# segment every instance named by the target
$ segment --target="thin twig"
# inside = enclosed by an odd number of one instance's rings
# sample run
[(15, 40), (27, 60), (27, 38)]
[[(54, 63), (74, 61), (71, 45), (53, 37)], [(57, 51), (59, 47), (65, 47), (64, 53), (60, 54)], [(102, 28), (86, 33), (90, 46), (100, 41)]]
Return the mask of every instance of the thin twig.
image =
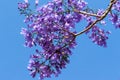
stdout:
[(76, 9), (73, 9), (75, 13), (76, 12), (84, 15), (92, 16), (100, 18), (102, 16), (96, 15), (98, 14), (89, 13), (84, 11), (80, 11)]

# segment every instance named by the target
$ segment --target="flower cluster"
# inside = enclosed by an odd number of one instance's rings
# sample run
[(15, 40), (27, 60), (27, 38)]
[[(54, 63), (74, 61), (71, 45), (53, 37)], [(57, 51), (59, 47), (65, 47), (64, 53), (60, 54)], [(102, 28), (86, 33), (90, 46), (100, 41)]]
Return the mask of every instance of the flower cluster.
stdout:
[[(82, 20), (87, 20), (88, 24), (88, 25), (86, 28), (90, 26), (94, 21), (100, 18), (101, 17), (98, 17), (103, 15), (105, 11), (99, 9), (96, 14), (86, 8), (87, 4), (84, 0), (54, 0), (45, 5), (41, 7), (37, 6), (39, 1), (40, 0), (35, 0), (36, 8), (34, 12), (29, 6), (30, 6), (28, 0), (24, 0), (26, 1), (22, 3), (18, 3), (18, 8), (20, 12), (20, 14), (24, 14), (26, 18), (25, 18), (24, 22), (26, 23), (27, 27), (28, 28), (24, 28), (21, 30), (21, 34), (25, 37), (25, 46), (30, 48), (34, 46), (38, 47), (37, 48), (35, 51), (35, 54), (31, 54), (29, 62), (28, 67), (29, 72), (30, 71), (30, 76), (35, 77), (37, 73), (38, 74), (41, 76), (39, 77), (41, 80), (47, 77), (51, 77), (51, 75), (53, 75), (57, 76), (61, 73), (61, 69), (65, 68), (67, 63), (69, 63), (69, 58), (72, 53), (71, 50), (73, 48), (76, 46), (75, 38), (78, 36), (76, 32), (75, 25)], [(102, 29), (100, 29), (95, 23), (90, 29), (86, 31), (89, 36), (90, 40), (91, 38), (93, 42), (100, 46), (106, 47), (107, 46), (106, 41), (108, 39), (107, 35), (111, 33)], [(113, 14), (112, 13), (111, 20), (116, 26), (120, 28), (120, 20), (118, 16), (119, 15)], [(120, 10), (119, 1), (120, 0), (117, 0), (116, 4), (114, 4), (113, 8), (118, 11)], [(101, 23), (104, 24), (106, 23), (102, 19)], [(87, 10), (86, 12), (81, 13), (78, 11), (84, 11)], [(77, 12), (75, 11), (76, 9), (77, 11)], [(88, 14), (85, 13), (88, 12)]]
[(110, 14), (110, 21), (112, 21), (112, 24), (115, 25), (116, 28), (120, 28), (120, 17), (119, 19), (120, 12), (119, 14), (120, 10), (120, 0), (117, 0), (115, 4), (114, 4), (112, 9), (113, 9), (111, 13)]
[[(37, 73), (40, 74), (40, 79), (45, 79), (43, 78), (49, 77), (53, 74), (57, 77), (59, 73), (60, 75), (61, 69), (65, 68), (66, 64), (69, 63), (69, 57), (71, 54), (71, 49), (76, 45), (75, 41), (75, 37), (74, 33), (75, 32), (71, 33), (71, 30), (74, 31), (75, 25), (75, 23), (79, 22), (82, 18), (82, 15), (72, 11), (72, 7), (73, 8), (76, 6), (71, 4), (76, 4), (82, 6), (82, 5), (84, 6), (80, 8), (82, 9), (85, 5), (86, 4), (82, 1), (78, 0), (78, 3), (77, 0), (70, 3), (64, 2), (62, 1), (64, 0), (53, 0), (46, 5), (37, 8), (35, 13), (33, 14), (26, 15), (26, 17), (24, 21), (27, 25), (28, 27), (22, 29), (21, 34), (24, 35), (25, 39), (25, 46), (29, 47), (38, 46), (42, 49), (41, 51), (38, 49), (36, 49), (36, 53), (32, 55), (31, 55), (28, 67), (28, 70), (31, 71), (30, 75), (34, 78)], [(66, 3), (70, 5), (70, 4), (72, 5), (71, 8), (66, 8), (69, 6), (65, 6)], [(24, 7), (21, 8), (25, 9)]]
[[(89, 38), (96, 44), (100, 46), (107, 47), (107, 45), (106, 41), (108, 38), (108, 34), (110, 34), (110, 31), (106, 31), (102, 29), (101, 29), (97, 26), (96, 25), (92, 27), (91, 32), (89, 35)], [(89, 32), (90, 32), (90, 31), (89, 30)], [(87, 34), (88, 34), (88, 33), (87, 32)]]
[(116, 3), (114, 4), (112, 9), (114, 10), (118, 10), (116, 11), (120, 12), (120, 0), (116, 0)]
[(120, 28), (120, 19), (118, 14), (114, 13), (115, 14), (112, 14), (110, 19), (112, 22), (112, 24), (114, 24), (116, 28)]

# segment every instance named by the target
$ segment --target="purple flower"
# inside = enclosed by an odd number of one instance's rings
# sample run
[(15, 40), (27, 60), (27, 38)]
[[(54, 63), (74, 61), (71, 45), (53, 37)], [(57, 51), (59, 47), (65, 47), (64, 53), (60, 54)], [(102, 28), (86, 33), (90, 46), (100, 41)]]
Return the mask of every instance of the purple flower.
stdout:
[(94, 26), (91, 31), (91, 34), (89, 36), (90, 39), (92, 39), (92, 41), (96, 44), (100, 46), (107, 47), (107, 43), (106, 40), (108, 39), (107, 34), (111, 34), (110, 33), (109, 31), (105, 31), (96, 26)]
[(23, 28), (21, 31), (21, 34), (24, 35), (26, 41), (25, 42), (25, 46), (30, 47), (32, 47), (34, 44), (34, 39), (32, 39), (32, 35), (27, 29)]
[(98, 8), (97, 15), (99, 16), (103, 15), (104, 11), (105, 10), (99, 9)]
[(82, 10), (87, 4), (88, 3), (83, 0), (70, 0), (72, 1), (68, 1), (68, 4), (73, 6), (75, 9)]
[(35, 4), (38, 5), (39, 1), (40, 0), (35, 0)]
[(30, 75), (34, 78), (35, 77), (37, 72), (35, 71), (37, 70), (32, 70), (34, 71), (31, 71)]
[(120, 12), (120, 0), (117, 0), (115, 4), (114, 4), (112, 8), (114, 10), (118, 10), (116, 11)]
[(116, 14), (112, 14), (110, 19), (115, 26), (116, 28), (120, 28), (119, 26), (120, 24), (120, 19), (118, 15)]
[(111, 17), (113, 18), (109, 19), (114, 23), (112, 24), (116, 24), (118, 21), (118, 15), (117, 14), (113, 14)]
[(24, 0), (25, 3), (28, 3), (28, 0)]
[(120, 28), (120, 23), (119, 21), (116, 25), (116, 28)]
[(18, 9), (24, 9), (28, 8), (28, 4), (26, 3), (18, 3)]

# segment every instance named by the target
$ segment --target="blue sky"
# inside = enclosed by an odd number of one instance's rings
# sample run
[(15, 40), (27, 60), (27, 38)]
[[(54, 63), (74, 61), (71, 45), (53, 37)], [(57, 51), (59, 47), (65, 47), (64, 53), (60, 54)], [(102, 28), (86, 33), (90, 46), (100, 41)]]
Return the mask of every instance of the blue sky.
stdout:
[[(66, 69), (63, 69), (61, 74), (56, 78), (53, 77), (49, 79), (44, 79), (47, 80), (120, 80), (120, 36), (119, 38), (120, 30), (118, 29), (114, 29), (110, 22), (105, 26), (107, 29), (111, 29), (112, 33), (109, 37), (108, 43), (108, 47), (107, 48), (103, 48), (96, 45), (91, 42), (86, 35), (82, 35), (77, 38), (77, 42), (78, 44), (74, 50), (71, 51), (73, 51), (73, 55), (70, 58), (70, 64), (67, 65)], [(39, 80), (36, 78), (34, 79), (29, 76), (29, 73), (26, 68), (28, 63), (30, 53), (31, 54), (35, 52), (32, 49), (26, 48), (23, 46), (24, 40), (23, 36), (19, 34), (21, 33), (20, 32), (21, 28), (25, 26), (23, 22), (24, 17), (19, 15), (19, 13), (17, 9), (17, 3), (23, 0), (0, 0), (0, 80)], [(103, 8), (107, 7), (109, 0), (98, 0), (100, 1), (94, 0), (85, 0), (88, 1), (90, 7), (95, 9), (99, 8)], [(40, 0), (41, 4), (45, 3), (48, 0)]]

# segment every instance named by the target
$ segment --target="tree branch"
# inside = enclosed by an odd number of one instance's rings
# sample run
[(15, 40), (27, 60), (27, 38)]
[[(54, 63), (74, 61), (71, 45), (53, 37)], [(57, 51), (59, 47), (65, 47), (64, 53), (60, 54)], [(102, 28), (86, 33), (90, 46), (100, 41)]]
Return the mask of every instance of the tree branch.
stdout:
[[(68, 45), (69, 45), (74, 41), (77, 36), (82, 34), (90, 29), (98, 22), (104, 19), (111, 10), (112, 6), (116, 1), (117, 0), (111, 0), (109, 5), (105, 12), (104, 12), (102, 16), (98, 16), (95, 14), (87, 13), (85, 12), (85, 15), (89, 15), (97, 17), (100, 17), (96, 20), (89, 26), (82, 31), (78, 33), (74, 34), (76, 33), (68, 32), (71, 33), (73, 35), (73, 39), (67, 44), (63, 45), (64, 46), (58, 49), (59, 50), (67, 46)], [(41, 65), (48, 61), (55, 53), (52, 53), (50, 57), (43, 62), (42, 61)], [(79, 11), (79, 13), (84, 13), (84, 12)], [(66, 31), (65, 29), (64, 31)], [(76, 10), (76, 9), (75, 8), (75, 10)]]
[(116, 0), (111, 0), (109, 5), (108, 6), (108, 7), (105, 11), (101, 17), (94, 21), (93, 22), (93, 23), (86, 28), (80, 32), (75, 34), (75, 36), (81, 35), (82, 34), (92, 28), (95, 24), (104, 19), (111, 10), (113, 5), (114, 3), (115, 5)]

